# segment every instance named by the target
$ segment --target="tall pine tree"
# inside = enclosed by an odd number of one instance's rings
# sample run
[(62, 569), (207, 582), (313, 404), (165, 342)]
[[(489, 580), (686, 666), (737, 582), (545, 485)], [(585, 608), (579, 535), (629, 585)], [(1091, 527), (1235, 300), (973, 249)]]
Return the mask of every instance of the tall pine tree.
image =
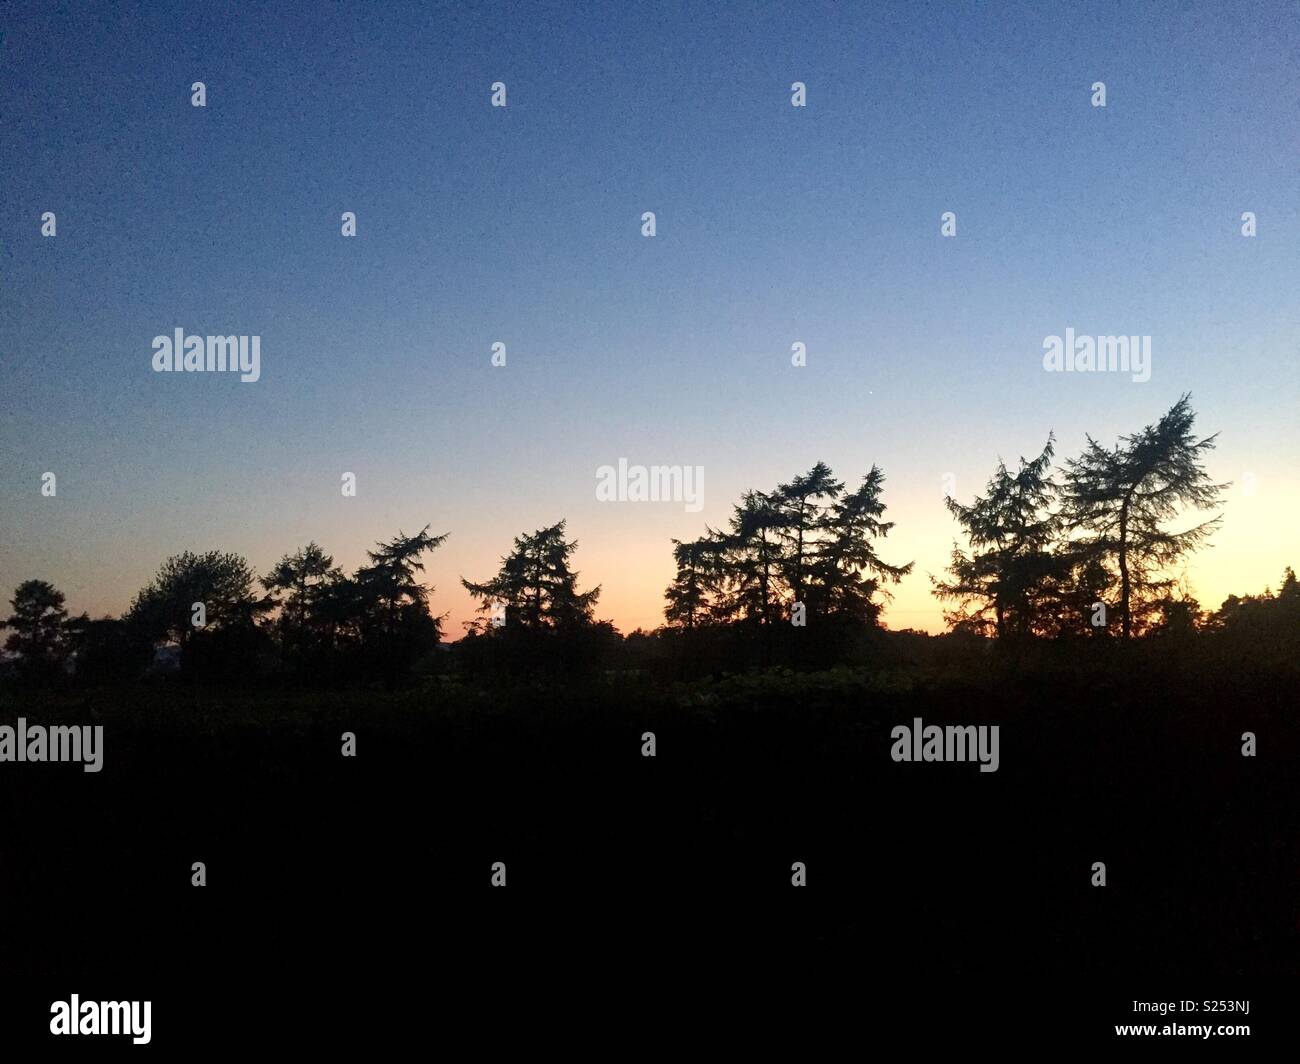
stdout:
[(957, 602), (957, 609), (945, 615), (952, 627), (985, 633), (992, 631), (996, 636), (1046, 634), (1055, 628), (1052, 609), (1059, 601), (1058, 588), (1069, 567), (1063, 556), (1053, 551), (1063, 529), (1060, 517), (1052, 511), (1056, 488), (1050, 470), (1055, 449), (1051, 434), (1040, 456), (1028, 461), (1022, 457), (1014, 474), (1000, 461), (984, 492), (966, 505), (949, 496), (944, 502), (966, 536), (970, 553), (954, 545), (948, 580), (933, 580), (936, 596)]
[(1186, 510), (1210, 511), (1218, 506), (1221, 491), (1229, 485), (1214, 483), (1203, 468), (1204, 457), (1215, 445), (1215, 435), (1197, 440), (1192, 431), (1195, 415), (1185, 393), (1157, 423), (1120, 439), (1114, 448), (1105, 448), (1088, 435), (1086, 449), (1078, 459), (1067, 460), (1064, 490), (1066, 520), (1078, 537), (1075, 545), (1090, 557), (1117, 566), (1119, 581), (1121, 633), (1127, 638), (1140, 629), (1155, 612), (1171, 581), (1161, 575), (1192, 551), (1204, 545), (1222, 519), (1216, 516), (1179, 531), (1169, 531), (1164, 525)]
[[(512, 552), (503, 558), (499, 573), (489, 580), (477, 583), (462, 579), (462, 584), (471, 595), (480, 601), (480, 611), (492, 615), (499, 605), (504, 607), (506, 629), (567, 631), (592, 624), (594, 608), (600, 593), (600, 587), (578, 593), (576, 586), (579, 574), (570, 568), (570, 558), (578, 542), (565, 540), (565, 520), (556, 524), (515, 538)], [(490, 619), (476, 623), (476, 630), (486, 633), (494, 627)]]

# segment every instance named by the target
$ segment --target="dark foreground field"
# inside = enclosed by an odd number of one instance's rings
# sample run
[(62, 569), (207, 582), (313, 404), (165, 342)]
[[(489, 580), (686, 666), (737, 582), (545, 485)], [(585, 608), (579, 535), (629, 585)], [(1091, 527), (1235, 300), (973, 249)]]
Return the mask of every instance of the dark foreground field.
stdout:
[[(840, 672), (654, 687), (635, 678), (497, 692), (443, 680), (417, 691), (253, 694), (194, 691), (177, 685), (6, 701), (0, 717), (105, 725), (105, 768), (92, 775), (73, 765), (4, 765), (0, 771), (1, 966), (12, 983), (0, 1018), (10, 1038), (43, 1037), (54, 998), (151, 999), (156, 1046), (250, 1045), (254, 1030), (281, 1040), (379, 1046), (405, 1033), (435, 1048), (442, 1033), (463, 1026), (486, 1048), (518, 1034), (602, 1045), (615, 1057), (698, 1014), (750, 1036), (793, 1023), (813, 1049), (836, 1028), (856, 1030), (862, 1046), (895, 1031), (920, 1046), (937, 1036), (990, 1046), (1047, 1031), (1054, 1044), (1113, 1040), (1113, 1024), (1135, 1022), (1131, 1001), (1251, 999), (1257, 1038), (1286, 1029), (1280, 1003), (1294, 999), (1300, 907), (1296, 870), (1297, 691), (1294, 679), (1168, 674), (1122, 683), (1074, 675), (1001, 676), (966, 685), (901, 673)], [(974, 764), (894, 764), (889, 730), (918, 716), (928, 723), (1000, 724), (1000, 770), (982, 775)], [(507, 888), (489, 886), (492, 862), (507, 863)], [(1241, 756), (1242, 731), (1257, 733), (1259, 756)], [(340, 756), (342, 732), (357, 733), (357, 757)], [(791, 886), (792, 862), (806, 863), (808, 887)], [(1106, 862), (1108, 885), (1090, 885), (1092, 862)], [(657, 757), (640, 756), (645, 730), (657, 734)], [(206, 863), (207, 886), (191, 886), (192, 862)], [(629, 1043), (598, 1040), (607, 1025)]]

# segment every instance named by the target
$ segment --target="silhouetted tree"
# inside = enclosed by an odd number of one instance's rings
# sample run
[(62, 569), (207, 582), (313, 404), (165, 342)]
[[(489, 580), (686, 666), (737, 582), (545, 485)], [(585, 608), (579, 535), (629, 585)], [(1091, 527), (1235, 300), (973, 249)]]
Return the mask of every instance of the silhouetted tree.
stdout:
[(312, 597), (313, 602), (309, 615), (309, 626), (319, 634), (321, 650), (328, 656), (343, 651), (359, 648), (362, 638), (362, 623), (366, 610), (360, 586), (354, 578), (344, 575), (340, 570), (333, 570), (329, 578), (315, 587)]
[[(728, 527), (687, 543), (673, 540), (676, 577), (666, 592), (664, 637), (672, 640), (678, 667), (711, 662), (714, 673), (748, 663), (768, 664), (778, 653), (788, 662), (802, 665), (825, 664), (869, 641), (881, 608), (878, 598), (889, 594), (881, 585), (897, 581), (912, 570), (912, 563), (899, 566), (884, 561), (877, 552), (877, 541), (887, 535), (894, 525), (884, 520), (883, 473), (874, 465), (857, 489), (849, 493), (825, 463), (819, 463), (771, 492), (747, 491), (733, 511)], [(797, 623), (794, 605), (801, 604), (803, 624)]]
[(1300, 583), (1293, 568), (1289, 566), (1284, 571), (1283, 579), (1276, 595), (1269, 589), (1258, 595), (1229, 595), (1217, 610), (1207, 620), (1207, 625), (1214, 630), (1242, 630), (1270, 625), (1271, 619), (1277, 617), (1278, 626), (1294, 627), (1300, 634)]
[(875, 596), (889, 597), (889, 592), (880, 585), (882, 580), (896, 584), (912, 571), (914, 562), (896, 565), (885, 562), (876, 552), (874, 540), (886, 538), (895, 523), (882, 520), (886, 507), (882, 500), (885, 476), (874, 464), (857, 489), (836, 499), (819, 523), (822, 534), (809, 577), (811, 605), (830, 618), (875, 626), (881, 607)]
[(945, 615), (952, 627), (986, 633), (990, 630), (999, 637), (1049, 634), (1056, 628), (1053, 607), (1060, 605), (1059, 586), (1069, 572), (1069, 560), (1052, 551), (1063, 529), (1060, 517), (1051, 511), (1056, 489), (1050, 470), (1055, 446), (1051, 434), (1041, 454), (1032, 460), (1021, 459), (1014, 475), (1001, 460), (984, 491), (967, 506), (948, 496), (944, 503), (961, 527), (969, 543), (969, 554), (954, 544), (949, 581), (932, 579), (937, 597), (958, 601), (958, 609)]
[(194, 623), (194, 604), (203, 603), (205, 619), (203, 629), (214, 631), (231, 627), (251, 625), (255, 618), (271, 607), (271, 600), (258, 597), (254, 590), (255, 574), (248, 562), (237, 554), (213, 550), (199, 554), (189, 551), (169, 557), (160, 568), (154, 579), (136, 595), (126, 617), (129, 622), (137, 625), (155, 642), (174, 640), (182, 649), (182, 655), (200, 630)]
[(565, 539), (565, 521), (515, 538), (512, 552), (503, 558), (498, 574), (482, 584), (462, 579), (463, 586), (480, 602), (480, 612), (488, 616), (466, 624), (468, 631), (461, 647), (461, 658), (475, 668), (490, 664), (507, 674), (587, 671), (603, 663), (617, 646), (620, 638), (612, 623), (594, 620), (594, 609), (600, 593), (599, 586), (583, 593), (577, 590), (578, 573), (570, 568), (570, 559), (578, 544)]
[(33, 579), (25, 581), (17, 587), (10, 602), (13, 612), (0, 626), (12, 630), (4, 645), (6, 650), (18, 656), (18, 671), (20, 676), (31, 682), (47, 681), (61, 673), (69, 651), (63, 625), (67, 617), (64, 595), (46, 581)]
[(441, 636), (441, 619), (430, 614), (428, 603), (431, 590), (421, 585), (415, 576), (425, 568), (419, 556), (435, 549), (445, 541), (447, 534), (430, 536), (427, 527), (411, 537), (401, 533), (368, 553), (371, 565), (360, 567), (349, 583), (329, 585), (334, 595), (333, 605), (347, 604), (354, 615), (348, 619), (355, 626), (367, 668), (377, 670), (386, 682), (393, 683), (405, 675), (420, 654), (436, 648)]
[(1300, 584), (1292, 567), (1287, 567), (1277, 594), (1268, 589), (1257, 595), (1229, 595), (1217, 610), (1204, 619), (1204, 627), (1210, 638), (1226, 649), (1228, 662), (1236, 669), (1249, 665), (1287, 668), (1293, 671), (1300, 669)]
[(150, 663), (153, 651), (152, 643), (139, 628), (120, 619), (109, 617), (94, 619), (83, 613), (66, 621), (64, 627), (74, 666), (74, 679), (81, 685), (119, 684), (138, 679)]
[(1106, 562), (1113, 558), (1119, 572), (1121, 629), (1125, 638), (1133, 634), (1139, 614), (1150, 612), (1172, 583), (1158, 575), (1207, 540), (1220, 521), (1218, 516), (1179, 532), (1166, 531), (1163, 525), (1186, 508), (1209, 510), (1218, 505), (1219, 493), (1228, 485), (1212, 483), (1201, 464), (1203, 456), (1215, 446), (1215, 435), (1197, 441), (1191, 432), (1195, 416), (1185, 393), (1158, 422), (1133, 435), (1122, 437), (1116, 447), (1107, 449), (1088, 436), (1085, 452), (1077, 459), (1067, 460), (1064, 490), (1065, 515), (1071, 529), (1082, 534), (1075, 544), (1088, 555)]
[(491, 618), (473, 623), (476, 631), (515, 626), (528, 630), (565, 630), (593, 623), (593, 611), (600, 594), (600, 586), (580, 594), (576, 589), (578, 574), (570, 569), (569, 560), (578, 543), (565, 540), (565, 520), (556, 524), (515, 538), (513, 551), (503, 558), (499, 573), (487, 582), (477, 583), (462, 579), (462, 584), (480, 603), (480, 612), (491, 614), (500, 606), (504, 608), (504, 625), (493, 625)]
[(843, 493), (844, 484), (836, 479), (827, 465), (819, 460), (808, 473), (796, 476), (787, 484), (780, 485), (774, 496), (774, 504), (783, 519), (776, 525), (776, 532), (782, 544), (782, 573), (793, 601), (804, 602), (808, 576), (817, 556), (818, 537), (826, 526), (823, 500), (833, 502)]
[(779, 619), (779, 593), (783, 559), (783, 552), (779, 532), (784, 525), (784, 516), (772, 496), (758, 491), (747, 491), (738, 506), (734, 507), (729, 529), (723, 540), (724, 565), (729, 587), (726, 599), (726, 611), (733, 618), (742, 622), (768, 627)]
[[(333, 566), (333, 559), (313, 541), (293, 554), (284, 556), (261, 582), (263, 588), (275, 598), (276, 605), (281, 608), (280, 621), (290, 630), (302, 631), (307, 629), (321, 589), (331, 578), (342, 573)], [(282, 602), (277, 596), (282, 593), (286, 596)]]
[(1150, 633), (1155, 636), (1188, 640), (1195, 634), (1203, 622), (1203, 612), (1197, 599), (1184, 589), (1179, 593), (1170, 593), (1156, 603), (1157, 620)]
[(706, 539), (684, 542), (674, 539), (672, 543), (676, 572), (674, 580), (664, 594), (668, 604), (664, 611), (666, 619), (672, 624), (688, 629), (693, 629), (709, 620), (711, 600), (708, 572), (709, 565), (716, 564), (716, 553)]
[(1059, 571), (1054, 584), (1050, 585), (1037, 618), (1045, 634), (1061, 637), (1080, 636), (1105, 639), (1111, 630), (1106, 623), (1093, 623), (1101, 619), (1096, 608), (1112, 601), (1116, 577), (1101, 559), (1086, 549), (1081, 549), (1068, 542), (1057, 544), (1055, 556), (1059, 564)]
[(333, 673), (331, 656), (338, 646), (338, 626), (355, 620), (358, 610), (350, 594), (347, 608), (338, 611), (340, 585), (347, 581), (341, 569), (335, 567), (332, 558), (314, 541), (294, 553), (285, 555), (260, 582), (280, 611), (272, 626), (277, 638), (282, 660), (291, 672), (315, 672), (323, 668)]

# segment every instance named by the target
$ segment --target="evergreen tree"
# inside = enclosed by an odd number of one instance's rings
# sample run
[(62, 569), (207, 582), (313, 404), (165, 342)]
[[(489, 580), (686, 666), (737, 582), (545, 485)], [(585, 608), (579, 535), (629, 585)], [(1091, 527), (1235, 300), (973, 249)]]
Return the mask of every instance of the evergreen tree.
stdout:
[(894, 524), (883, 520), (883, 473), (874, 465), (859, 488), (849, 494), (824, 463), (819, 462), (810, 470), (770, 493), (747, 491), (734, 509), (728, 528), (687, 544), (673, 540), (677, 575), (667, 590), (665, 615), (671, 624), (688, 629), (706, 623), (721, 623), (762, 629), (765, 643), (774, 627), (788, 623), (793, 602), (803, 603), (809, 623), (816, 618), (874, 625), (881, 608), (875, 597), (886, 594), (881, 583), (896, 582), (912, 570), (912, 562), (899, 567), (886, 562), (876, 553), (875, 541), (886, 536)]
[(832, 618), (871, 625), (876, 625), (881, 608), (875, 596), (889, 597), (889, 592), (881, 586), (882, 581), (897, 583), (913, 570), (913, 561), (900, 566), (885, 562), (876, 552), (874, 541), (886, 537), (895, 524), (882, 520), (886, 507), (881, 498), (885, 479), (883, 472), (874, 464), (857, 489), (836, 499), (819, 523), (821, 536), (816, 547), (809, 579), (810, 616), (817, 612)]
[(446, 539), (448, 534), (430, 536), (427, 525), (418, 534), (407, 536), (400, 532), (394, 539), (378, 544), (376, 549), (366, 552), (371, 564), (358, 569), (353, 579), (361, 617), (360, 622), (363, 639), (390, 636), (397, 632), (413, 618), (428, 618), (436, 634), (440, 628), (439, 621), (428, 614), (428, 602), (431, 590), (420, 583), (416, 574), (425, 570), (420, 556), (439, 547)]
[(1067, 460), (1064, 492), (1066, 517), (1072, 531), (1082, 533), (1075, 546), (1106, 564), (1113, 559), (1119, 576), (1121, 630), (1125, 639), (1145, 625), (1172, 583), (1160, 574), (1206, 542), (1221, 520), (1217, 516), (1181, 531), (1169, 531), (1163, 526), (1185, 509), (1208, 511), (1219, 505), (1219, 493), (1229, 485), (1213, 483), (1203, 468), (1202, 459), (1215, 445), (1215, 435), (1197, 441), (1191, 431), (1195, 416), (1190, 405), (1190, 395), (1184, 394), (1156, 424), (1121, 439), (1114, 448), (1105, 448), (1088, 435), (1086, 449), (1078, 459)]
[(1051, 434), (1040, 456), (1029, 461), (1022, 457), (1014, 475), (1001, 460), (982, 494), (966, 506), (949, 496), (944, 502), (968, 539), (969, 553), (954, 544), (949, 580), (933, 580), (937, 596), (958, 602), (958, 608), (945, 616), (952, 627), (1000, 636), (1049, 634), (1055, 626), (1055, 606), (1060, 604), (1060, 586), (1070, 570), (1068, 559), (1052, 551), (1061, 533), (1062, 521), (1051, 509), (1057, 489), (1050, 473), (1054, 444)]
[(61, 671), (69, 650), (65, 636), (64, 625), (67, 617), (64, 595), (48, 582), (34, 579), (25, 581), (17, 587), (10, 602), (13, 612), (8, 619), (0, 622), (0, 628), (12, 629), (4, 645), (5, 650), (19, 656), (19, 672), (29, 680), (49, 679)]
[(281, 626), (288, 631), (298, 633), (305, 632), (309, 627), (323, 587), (330, 581), (341, 576), (341, 571), (334, 568), (333, 560), (314, 541), (293, 554), (284, 556), (261, 582), (264, 589), (274, 597), (283, 593), (286, 597), (282, 602), (276, 597), (275, 602), (281, 609)]
[(810, 572), (816, 558), (819, 534), (824, 527), (826, 501), (833, 502), (843, 493), (844, 484), (835, 479), (829, 467), (819, 460), (808, 473), (796, 476), (791, 482), (779, 486), (774, 497), (775, 505), (782, 518), (777, 524), (776, 533), (782, 544), (782, 574), (793, 602), (805, 602), (806, 587)]
[[(579, 574), (570, 569), (570, 558), (578, 543), (565, 540), (565, 520), (556, 524), (515, 538), (512, 552), (503, 558), (500, 571), (488, 581), (477, 583), (462, 579), (462, 584), (471, 595), (480, 601), (480, 612), (492, 615), (499, 604), (505, 608), (505, 630), (514, 626), (531, 631), (567, 631), (592, 624), (594, 608), (600, 593), (600, 587), (580, 593), (575, 589)], [(475, 631), (485, 635), (495, 628), (490, 618), (471, 625)]]
[(733, 509), (729, 530), (724, 539), (724, 570), (727, 582), (726, 613), (735, 620), (767, 627), (779, 619), (779, 585), (784, 559), (779, 531), (784, 525), (784, 516), (772, 496), (756, 491), (748, 491), (742, 497), (741, 503)]
[(1086, 636), (1104, 639), (1109, 633), (1106, 615), (1098, 613), (1098, 605), (1104, 609), (1113, 599), (1116, 577), (1100, 558), (1067, 542), (1057, 546), (1056, 555), (1058, 562), (1057, 580), (1048, 589), (1048, 596), (1037, 620), (1043, 625), (1043, 634), (1054, 636)]
[(420, 583), (416, 575), (425, 569), (420, 556), (439, 547), (448, 535), (430, 535), (427, 527), (411, 537), (401, 533), (367, 553), (370, 564), (359, 568), (350, 580), (334, 580), (324, 584), (322, 623), (343, 627), (356, 635), (364, 674), (380, 677), (387, 685), (394, 685), (405, 677), (418, 656), (437, 647), (441, 636), (441, 619), (432, 615), (428, 606), (431, 590)]
[(703, 571), (706, 542), (702, 540), (685, 542), (672, 540), (676, 574), (673, 582), (665, 592), (667, 603), (664, 613), (669, 622), (688, 629), (693, 629), (704, 622), (708, 612), (709, 598)]

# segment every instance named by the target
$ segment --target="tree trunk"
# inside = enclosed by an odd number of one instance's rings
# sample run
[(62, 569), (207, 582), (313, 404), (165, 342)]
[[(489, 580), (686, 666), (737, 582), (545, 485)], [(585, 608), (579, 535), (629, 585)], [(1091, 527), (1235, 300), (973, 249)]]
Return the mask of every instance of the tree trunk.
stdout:
[(1118, 555), (1121, 583), (1121, 617), (1123, 638), (1128, 639), (1131, 634), (1130, 603), (1130, 579), (1127, 560), (1127, 539), (1128, 499), (1126, 498), (1121, 508), (1120, 521), (1120, 538)]

